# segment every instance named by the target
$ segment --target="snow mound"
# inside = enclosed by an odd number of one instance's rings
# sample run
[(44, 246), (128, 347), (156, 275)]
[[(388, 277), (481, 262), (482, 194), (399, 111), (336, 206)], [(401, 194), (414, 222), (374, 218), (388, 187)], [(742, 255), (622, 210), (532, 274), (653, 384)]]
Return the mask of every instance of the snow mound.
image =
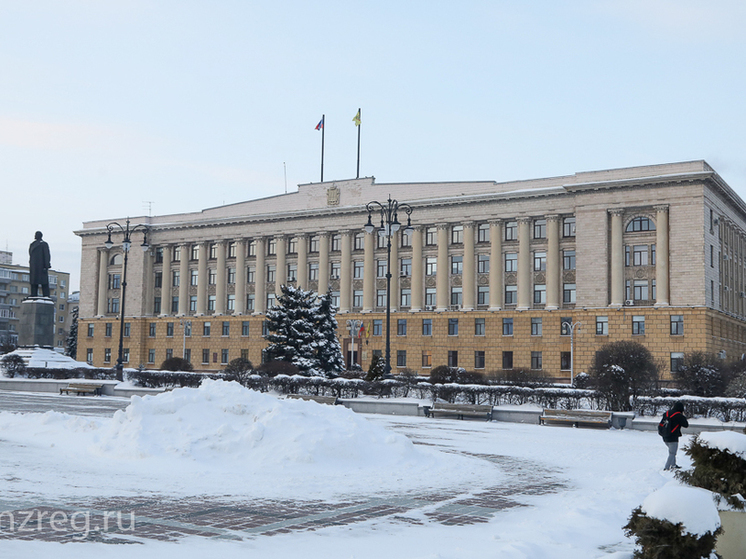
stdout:
[(684, 531), (695, 536), (701, 536), (708, 532), (714, 532), (720, 525), (720, 520), (717, 508), (711, 492), (704, 489), (681, 485), (675, 482), (671, 482), (649, 495), (643, 502), (642, 511), (650, 517), (669, 521), (674, 524), (682, 523)]
[(699, 441), (705, 446), (712, 449), (718, 449), (722, 451), (727, 451), (745, 460), (746, 460), (746, 434), (742, 434), (734, 431), (722, 431), (718, 432), (702, 432), (699, 436)]

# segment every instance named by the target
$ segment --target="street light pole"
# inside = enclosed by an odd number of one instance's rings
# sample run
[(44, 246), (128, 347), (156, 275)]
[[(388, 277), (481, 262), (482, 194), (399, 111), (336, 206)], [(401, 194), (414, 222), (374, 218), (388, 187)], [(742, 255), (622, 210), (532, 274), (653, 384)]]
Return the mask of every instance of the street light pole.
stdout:
[(412, 234), (411, 217), (412, 209), (408, 204), (400, 204), (389, 196), (388, 200), (385, 205), (377, 201), (371, 201), (365, 206), (368, 213), (368, 220), (364, 228), (367, 234), (371, 234), (375, 231), (375, 227), (372, 223), (372, 214), (377, 211), (380, 215), (380, 227), (378, 231), (379, 236), (384, 236), (387, 240), (387, 272), (386, 277), (387, 283), (386, 306), (386, 335), (385, 358), (385, 375), (389, 375), (391, 371), (390, 342), (390, 327), (391, 271), (391, 238), (401, 227), (398, 218), (398, 211), (402, 209), (407, 215), (407, 224), (404, 230), (404, 234)]
[(192, 324), (191, 320), (187, 320), (181, 319), (180, 324), (183, 330), (183, 345), (182, 358), (186, 360), (186, 350), (185, 345), (186, 343), (187, 331), (191, 337), (191, 330)]
[(120, 308), (120, 326), (119, 337), (118, 358), (115, 366), (116, 376), (119, 381), (123, 380), (123, 342), (127, 276), (128, 253), (131, 247), (131, 235), (136, 231), (141, 230), (143, 233), (143, 242), (140, 246), (144, 252), (150, 248), (147, 242), (147, 225), (139, 224), (130, 227), (130, 220), (128, 218), (124, 227), (117, 222), (111, 222), (106, 226), (108, 234), (107, 240), (104, 244), (107, 249), (111, 249), (114, 245), (111, 238), (112, 232), (117, 228), (125, 235), (122, 242), (123, 256), (122, 293)]
[(570, 365), (571, 365), (570, 369), (571, 373), (570, 382), (571, 387), (574, 381), (574, 334), (576, 327), (579, 328), (583, 323), (579, 321), (574, 323), (569, 324), (568, 327), (570, 329), (571, 347), (571, 361)]

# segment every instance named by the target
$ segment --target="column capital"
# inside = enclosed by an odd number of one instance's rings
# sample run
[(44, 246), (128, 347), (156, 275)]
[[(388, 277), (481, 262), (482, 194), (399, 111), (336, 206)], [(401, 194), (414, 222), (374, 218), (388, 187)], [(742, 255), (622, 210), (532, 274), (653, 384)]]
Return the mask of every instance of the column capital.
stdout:
[(463, 221), (462, 224), (464, 228), (468, 228), (466, 227), (473, 228), (475, 225), (475, 221)]
[(529, 216), (519, 216), (521, 217), (517, 217), (516, 220), (519, 224), (525, 223), (529, 223), (530, 224), (533, 218)]
[(652, 207), (657, 211), (655, 212), (668, 212), (669, 210), (669, 205), (667, 204), (663, 204), (659, 205), (656, 205)]
[(607, 210), (610, 215), (614, 216), (623, 216), (625, 212), (625, 208), (612, 208)]
[(489, 222), (490, 225), (500, 226), (505, 220), (501, 218), (496, 218), (494, 219), (490, 219)]
[(561, 218), (562, 217), (558, 214), (548, 214), (544, 217), (547, 221), (548, 222), (558, 222)]
[(450, 228), (451, 224), (449, 223), (438, 223), (437, 226), (437, 230), (441, 230)]

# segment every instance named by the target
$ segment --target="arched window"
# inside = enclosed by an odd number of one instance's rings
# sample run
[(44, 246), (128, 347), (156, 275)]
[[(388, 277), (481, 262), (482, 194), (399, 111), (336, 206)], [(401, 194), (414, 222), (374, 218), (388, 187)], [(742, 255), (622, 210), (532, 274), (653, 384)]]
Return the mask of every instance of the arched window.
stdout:
[(636, 217), (629, 222), (626, 228), (626, 232), (633, 232), (652, 231), (656, 231), (655, 224), (649, 218), (645, 217)]
[(110, 265), (121, 265), (122, 263), (122, 257), (121, 253), (117, 253), (112, 256), (110, 260)]

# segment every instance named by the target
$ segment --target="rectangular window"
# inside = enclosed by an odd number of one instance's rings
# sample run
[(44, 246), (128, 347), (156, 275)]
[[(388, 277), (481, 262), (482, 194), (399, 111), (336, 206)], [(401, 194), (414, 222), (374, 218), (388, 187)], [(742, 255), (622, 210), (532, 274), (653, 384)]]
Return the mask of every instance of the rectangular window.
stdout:
[(199, 285), (198, 284), (198, 270), (190, 270), (190, 285), (195, 286)]
[(502, 330), (503, 336), (512, 336), (513, 334), (513, 318), (503, 318), (503, 328)]
[(209, 245), (209, 259), (217, 259), (217, 244), (213, 243)]
[(230, 323), (227, 321), (223, 321), (222, 324), (222, 336), (229, 336), (230, 334)]
[(402, 258), (400, 261), (400, 277), (407, 277), (411, 276), (412, 270), (412, 258)]
[(208, 303), (207, 310), (210, 311), (215, 311), (216, 309), (216, 296), (214, 295), (209, 295), (208, 298)]
[(454, 368), (458, 367), (458, 351), (453, 350), (449, 350), (448, 353), (448, 366)]
[(176, 270), (172, 271), (172, 286), (175, 287), (179, 287), (180, 285), (180, 272), (179, 270)]
[(517, 304), (517, 285), (506, 285), (505, 288), (505, 305), (513, 305)]
[(228, 268), (227, 271), (227, 283), (230, 284), (235, 284), (236, 280), (236, 269), (234, 268)]
[(240, 351), (240, 355), (242, 359), (250, 360), (249, 359), (249, 350), (245, 348), (242, 348)]
[(341, 263), (339, 262), (331, 262), (330, 267), (331, 265), (330, 274), (330, 279), (334, 280), (339, 279), (340, 279), (341, 273)]
[(563, 250), (563, 270), (576, 270), (576, 257), (575, 250)]
[(401, 289), (400, 300), (400, 307), (411, 307), (411, 289)]
[(165, 352), (166, 359), (170, 359), (173, 358), (173, 349), (169, 348), (170, 349), (166, 349), (166, 354)]
[(489, 295), (489, 286), (478, 286), (477, 291), (477, 304), (485, 306), (490, 304)]
[(287, 249), (286, 254), (297, 254), (297, 246), (298, 240), (296, 237), (292, 237), (288, 239)]
[(362, 279), (364, 274), (364, 262), (362, 261), (354, 261), (353, 264), (353, 277), (356, 279)]
[(489, 273), (490, 269), (490, 258), (488, 254), (479, 254), (477, 257), (477, 269), (478, 273), (482, 273), (484, 274)]
[(645, 335), (645, 316), (632, 316), (632, 335)]
[(518, 254), (516, 253), (509, 252), (505, 254), (505, 272), (516, 272), (517, 270)]
[(531, 351), (531, 370), (542, 370), (542, 351)]
[(109, 274), (109, 289), (120, 289), (121, 287), (121, 275), (119, 274)]
[(483, 223), (478, 225), (477, 232), (477, 243), (486, 243), (490, 241), (490, 225), (487, 223)]
[(341, 235), (339, 234), (333, 234), (330, 239), (331, 251), (332, 251), (336, 252), (341, 250)]
[(534, 221), (534, 236), (533, 234), (534, 239), (546, 239), (546, 229), (547, 223), (546, 219), (538, 219)]
[(266, 282), (267, 282), (271, 283), (276, 281), (276, 266), (274, 265), (268, 265), (266, 268)]
[(376, 248), (382, 249), (387, 247), (388, 239), (388, 237), (379, 233), (379, 234), (376, 238)]
[(397, 335), (400, 336), (406, 336), (407, 334), (407, 319), (398, 319), (397, 322)]
[(385, 260), (377, 260), (376, 266), (377, 276), (378, 278), (382, 278), (386, 276), (387, 270), (387, 261)]
[(155, 272), (154, 281), (154, 287), (157, 288), (162, 288), (163, 273), (159, 271)]
[(412, 245), (412, 239), (413, 233), (411, 234), (406, 234), (403, 230), (402, 233), (400, 237), (400, 245), (402, 248), (411, 247)]
[(678, 352), (670, 352), (670, 372), (677, 372), (681, 370), (684, 364), (684, 353)]
[(211, 322), (204, 322), (203, 325), (203, 336), (208, 338), (211, 334)]
[(171, 303), (171, 313), (178, 313), (179, 297), (180, 296), (172, 296)]
[(437, 258), (433, 257), (426, 257), (426, 276), (435, 276), (437, 272)]
[(190, 259), (194, 261), (198, 260), (199, 256), (199, 245), (192, 245), (191, 248)]
[(566, 217), (563, 221), (563, 237), (576, 237), (576, 217)]
[(164, 251), (163, 247), (159, 247), (155, 249), (155, 262), (156, 264), (161, 263), (163, 263), (163, 257)]
[(461, 307), (462, 303), (462, 287), (451, 287), (451, 305), (455, 307)]
[(451, 274), (458, 275), (462, 274), (463, 270), (463, 256), (451, 256)]
[(184, 350), (184, 354), (183, 358), (188, 362), (191, 362), (191, 349), (189, 348), (185, 348)]
[(237, 245), (236, 242), (229, 242), (228, 247), (228, 258), (236, 258)]
[(181, 247), (179, 246), (175, 246), (174, 248), (173, 246), (172, 257), (172, 262), (180, 262), (181, 260)]
[(518, 236), (518, 228), (517, 221), (509, 221), (505, 223), (505, 235), (504, 237), (505, 241), (513, 241), (517, 240)]
[(568, 283), (563, 285), (563, 303), (568, 304), (576, 304), (576, 284), (570, 284)]
[(601, 335), (608, 336), (608, 316), (596, 316), (596, 335)]
[(247, 283), (251, 284), (255, 283), (255, 269), (253, 266), (249, 266), (248, 268), (247, 266)]
[(364, 248), (365, 240), (364, 233), (356, 233), (354, 239), (354, 250), (363, 250)]
[(149, 337), (153, 338), (154, 337), (156, 336), (156, 323), (149, 323)]
[(532, 317), (531, 320), (531, 336), (542, 336), (542, 317)]
[(105, 348), (104, 351), (104, 362), (109, 363), (111, 360), (111, 349), (109, 348)]
[(375, 336), (382, 336), (383, 324), (383, 320), (381, 319), (374, 319), (373, 322), (373, 328), (372, 335)]
[(309, 252), (313, 253), (317, 253), (319, 252), (320, 242), (320, 237), (316, 235), (309, 238)]
[(202, 363), (204, 364), (208, 364), (209, 362), (209, 353), (210, 353), (209, 349), (203, 349), (202, 352)]
[(458, 334), (458, 319), (456, 318), (449, 318), (448, 321), (448, 335), (451, 336), (457, 336)]
[(227, 296), (227, 310), (230, 311), (234, 311), (235, 309), (235, 295), (232, 294)]
[(92, 364), (93, 360), (93, 349), (91, 348), (87, 348), (86, 351), (86, 361), (88, 364)]
[(106, 323), (105, 326), (105, 335), (106, 337), (110, 337), (112, 336), (112, 332), (113, 326), (112, 328), (112, 323)]
[(167, 322), (167, 329), (166, 336), (169, 337), (173, 337), (174, 335), (174, 323), (172, 322)]
[(502, 351), (502, 368), (506, 370), (513, 369), (513, 351)]
[(422, 335), (425, 336), (432, 336), (432, 319), (422, 319)]
[(123, 348), (122, 353), (122, 362), (127, 363), (129, 362), (129, 348)]
[(426, 307), (434, 308), (436, 305), (436, 288), (426, 288), (425, 293), (425, 301)]
[(452, 226), (451, 233), (451, 244), (463, 244), (463, 225)]
[(277, 243), (275, 238), (270, 238), (267, 243), (267, 255), (275, 255), (276, 253), (276, 247)]
[(313, 262), (309, 264), (309, 273), (308, 277), (309, 281), (318, 281), (319, 277), (319, 263), (317, 262)]
[(360, 308), (363, 306), (363, 291), (361, 290), (354, 290), (353, 293), (353, 307)]
[(242, 331), (241, 335), (244, 337), (248, 337), (250, 333), (250, 322), (248, 321), (242, 321)]
[(255, 309), (255, 294), (251, 293), (253, 294), (247, 294), (246, 303), (246, 310), (249, 311), (254, 311)]
[(546, 304), (546, 284), (534, 284), (534, 304)]
[(432, 352), (428, 350), (423, 350), (422, 353), (422, 368), (431, 368), (432, 366)]
[(229, 350), (225, 348), (221, 350), (221, 364), (227, 364), (229, 361)]
[(426, 246), (435, 246), (437, 243), (437, 227), (428, 227), (426, 230)]
[(148, 363), (150, 364), (154, 364), (155, 362), (155, 349), (151, 348), (148, 351)]
[(475, 327), (474, 336), (486, 336), (486, 327), (484, 318), (475, 318)]
[(546, 271), (546, 252), (542, 251), (534, 252), (533, 267), (534, 271)]
[(561, 317), (561, 327), (560, 336), (570, 336), (571, 332), (572, 318), (570, 317)]
[(484, 369), (484, 351), (480, 351), (478, 350), (474, 352), (474, 368), (477, 369)]
[(633, 285), (633, 298), (636, 300), (649, 300), (648, 289), (648, 284), (647, 280), (634, 280)]
[(109, 299), (108, 300), (108, 312), (111, 313), (118, 313), (119, 311), (119, 298), (111, 298)]
[(571, 370), (571, 352), (560, 352), (561, 370)]
[(270, 332), (269, 328), (269, 324), (265, 319), (262, 323), (262, 336), (264, 337), (268, 336)]
[(126, 337), (130, 337), (131, 329), (131, 324), (129, 323), (124, 323), (124, 329), (123, 336)]
[(648, 265), (648, 245), (634, 245), (632, 251), (633, 249), (633, 266), (643, 266)]
[(385, 289), (378, 289), (376, 293), (376, 305), (379, 307), (384, 307), (386, 306), (386, 302), (387, 290)]
[(276, 306), (276, 294), (274, 293), (269, 293), (267, 294), (266, 303), (266, 308), (269, 309), (275, 306)]
[(670, 315), (670, 335), (684, 335), (684, 319), (683, 315)]
[(295, 264), (288, 264), (287, 267), (287, 282), (293, 282), (297, 281), (297, 265)]
[(406, 362), (406, 350), (397, 350), (397, 367), (402, 368), (406, 367), (407, 363)]

